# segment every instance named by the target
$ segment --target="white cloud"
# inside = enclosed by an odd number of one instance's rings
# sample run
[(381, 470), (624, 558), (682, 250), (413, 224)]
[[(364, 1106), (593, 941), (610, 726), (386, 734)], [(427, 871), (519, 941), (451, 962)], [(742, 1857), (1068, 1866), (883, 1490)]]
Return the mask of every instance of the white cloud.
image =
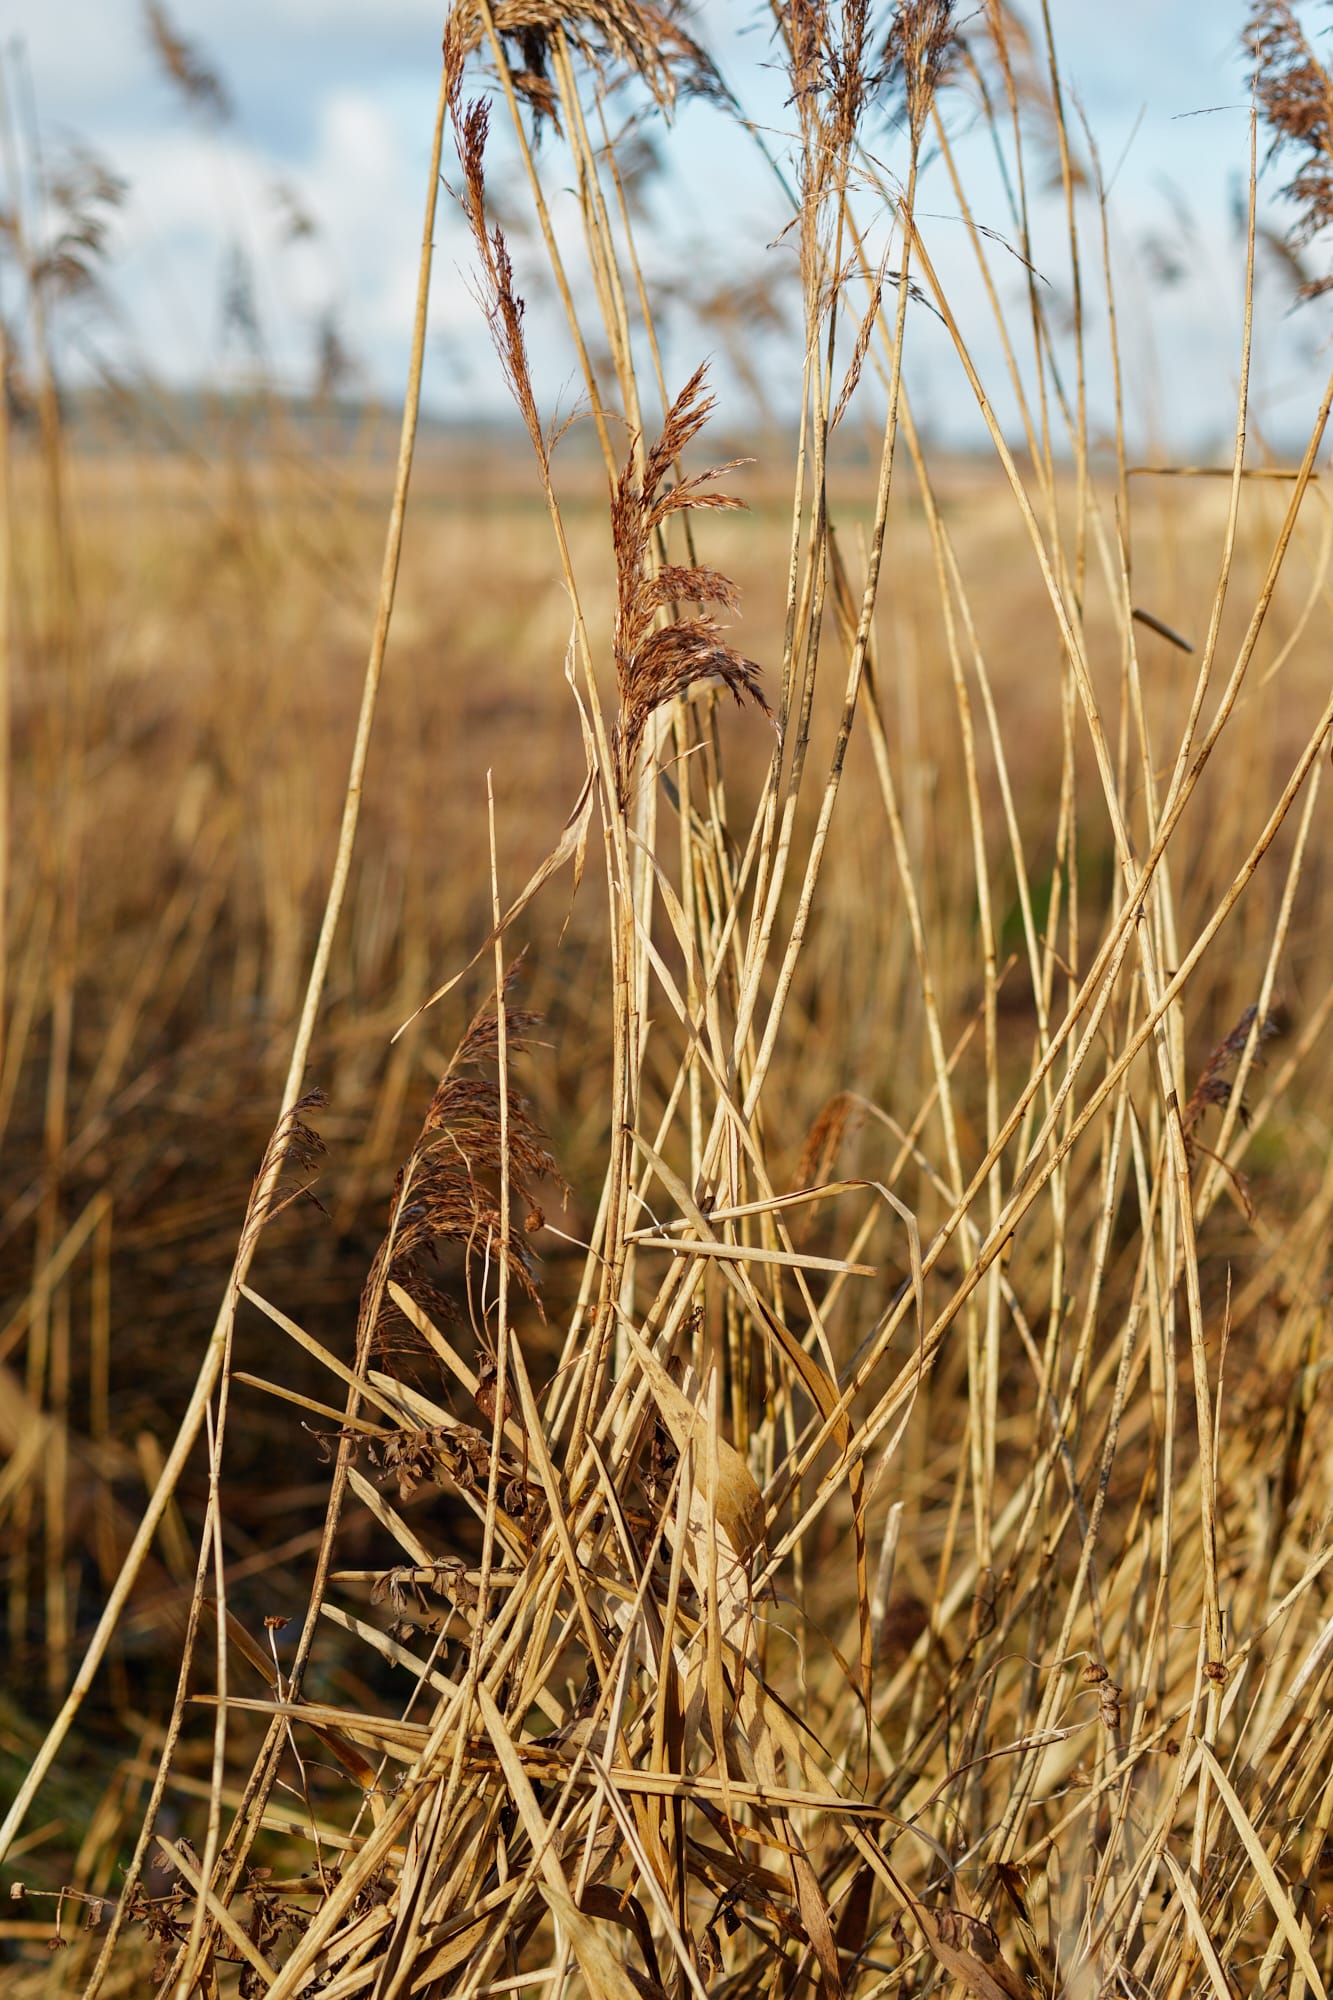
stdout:
[[(332, 305), (376, 386), (392, 395), (400, 389), (413, 308), (439, 42), (440, 0), (174, 0), (173, 18), (217, 66), (236, 96), (236, 121), (212, 132), (191, 119), (154, 67), (137, 3), (118, 0), (0, 0), (0, 29), (23, 29), (44, 127), (80, 132), (131, 180), (131, 199), (117, 230), (113, 281), (141, 351), (158, 371), (177, 381), (207, 379), (218, 365), (223, 269), (235, 243), (249, 255), (273, 363), (294, 382), (308, 376), (314, 321)], [(1146, 382), (1142, 320), (1155, 322), (1160, 406), (1179, 437), (1216, 433), (1229, 425), (1241, 302), (1228, 205), (1248, 157), (1244, 111), (1181, 117), (1244, 98), (1234, 19), (1182, 0), (1125, 0), (1116, 26), (1084, 0), (1053, 0), (1067, 86), (1084, 100), (1108, 171), (1119, 165), (1112, 206), (1124, 290), (1119, 302), (1131, 390)], [(685, 258), (726, 280), (740, 232), (751, 236), (750, 265), (791, 255), (765, 249), (784, 221), (773, 181), (719, 112), (689, 105), (660, 145), (680, 177), (658, 204), (658, 237), (643, 244), (646, 265), (662, 274)], [(427, 398), (503, 409), (504, 390), (464, 276), (472, 261), (455, 208), (441, 195), (432, 313), (436, 340)], [(1007, 373), (947, 179), (937, 168), (923, 187), (924, 230), (1001, 407)], [(791, 117), (754, 9), (740, 0), (710, 0), (701, 12), (747, 102), (779, 130)], [(558, 314), (527, 279), (541, 252), (515, 239), (541, 392), (551, 398), (573, 377), (573, 358)], [(1162, 188), (1169, 180), (1187, 188), (1196, 223), (1180, 283), (1148, 294), (1136, 267), (1145, 235), (1181, 227)], [(1285, 323), (1277, 297), (1261, 317), (1259, 380), (1309, 383), (1313, 315)], [(935, 328), (912, 330), (924, 386), (951, 436), (975, 435), (975, 419)], [(969, 134), (961, 99), (950, 113), (981, 219), (1004, 233), (1011, 227), (986, 133)], [(1058, 291), (1069, 285), (1059, 196), (1038, 201), (1037, 260)], [(322, 226), (314, 243), (285, 245), (273, 190), (289, 182)], [(504, 209), (526, 210), (527, 198), (499, 119), (492, 150), (491, 183)], [(1092, 397), (1109, 410), (1103, 319), (1094, 308)], [(999, 249), (991, 257), (1002, 295), (1022, 293), (1020, 268)], [(1095, 211), (1085, 203), (1089, 297), (1098, 293)], [(671, 360), (673, 373), (716, 339), (691, 334)], [(583, 268), (580, 230), (561, 195), (573, 267)], [(559, 148), (548, 145), (553, 180), (562, 179)]]

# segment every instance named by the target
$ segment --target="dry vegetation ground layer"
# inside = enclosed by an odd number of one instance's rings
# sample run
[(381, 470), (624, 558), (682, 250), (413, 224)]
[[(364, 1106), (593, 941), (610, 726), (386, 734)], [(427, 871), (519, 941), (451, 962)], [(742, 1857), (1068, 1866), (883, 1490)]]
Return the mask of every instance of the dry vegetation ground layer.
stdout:
[[(800, 429), (710, 448), (707, 383), (662, 374), (613, 153), (588, 131), (627, 73), (650, 102), (709, 76), (674, 17), (620, 5), (518, 10), (452, 14), (437, 136), (473, 232), (479, 294), (529, 437), (492, 456), (440, 435), (393, 465), (265, 423), (265, 449), (223, 415), (205, 453), (78, 450), (36, 371), (40, 437), (8, 442), (6, 778), (0, 1482), (9, 1644), (0, 1696), (7, 1992), (226, 1994), (969, 1995), (1326, 1994), (1333, 1979), (1333, 1430), (1329, 1417), (1333, 893), (1328, 856), (1330, 513), (1317, 412), (1304, 460), (1250, 462), (1201, 478), (1133, 468), (1114, 439), (1096, 459), (1035, 280), (1012, 340), (1039, 335), (1022, 447), (951, 462), (921, 446), (908, 398), (913, 313), (933, 308), (968, 346), (915, 227), (915, 172), (944, 88), (983, 78), (1019, 168), (1027, 119), (1067, 149), (1057, 68), (997, 5), (960, 52), (946, 5), (897, 7), (881, 48), (852, 10), (785, 12), (806, 354)], [(483, 64), (497, 118), (559, 120), (561, 172), (577, 174), (597, 350), (577, 439), (552, 442), (537, 404), (506, 240), (487, 220)], [(877, 171), (860, 138), (878, 91), (900, 109), (893, 257), (862, 262), (856, 202)]]

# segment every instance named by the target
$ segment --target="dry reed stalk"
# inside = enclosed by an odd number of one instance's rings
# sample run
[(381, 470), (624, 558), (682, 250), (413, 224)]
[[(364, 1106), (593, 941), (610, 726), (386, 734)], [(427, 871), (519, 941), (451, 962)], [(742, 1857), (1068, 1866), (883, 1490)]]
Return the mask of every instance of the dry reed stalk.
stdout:
[(0, 433), (0, 503), (3, 507), (3, 524), (0, 528), (0, 1078), (8, 1071), (10, 1017), (9, 964), (10, 881), (13, 642), (14, 543), (12, 450), (9, 410), (10, 347), (7, 329), (0, 326)]

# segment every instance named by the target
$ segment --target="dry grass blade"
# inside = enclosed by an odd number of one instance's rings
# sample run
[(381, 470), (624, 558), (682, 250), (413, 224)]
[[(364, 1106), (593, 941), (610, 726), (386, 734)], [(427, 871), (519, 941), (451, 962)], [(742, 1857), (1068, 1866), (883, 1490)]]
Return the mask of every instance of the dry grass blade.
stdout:
[(1211, 1766), (1215, 1783), (1272, 1908), (1282, 1935), (1291, 1947), (1296, 1962), (1319, 2000), (1327, 2000), (1326, 1987), (1312, 1956), (1308, 1939), (1297, 1921), (1290, 1896), (1277, 1877), (1268, 1854), (1233, 1785), (1207, 1744), (1201, 1746), (1201, 1753)]
[(272, 1984), (274, 1969), (262, 1955), (229, 1912), (215, 1897), (201, 1878), (197, 1867), (178, 1845), (159, 1838), (159, 1847), (165, 1859), (203, 1899), (222, 1932), (240, 1957), (259, 1978), (261, 1992), (266, 1992)]
[[(1216, 2000), (1233, 2000), (1232, 1992), (1214, 1942), (1209, 1933), (1195, 1888), (1168, 1849), (1163, 1849), (1161, 1859), (1171, 1878), (1183, 1909), (1191, 1938), (1205, 1969), (1210, 1988)], [(1182, 1961), (1182, 1972), (1188, 1973), (1188, 1959)]]
[(543, 1819), (535, 1794), (519, 1760), (503, 1718), (483, 1686), (478, 1686), (477, 1697), (485, 1728), (503, 1766), (509, 1790), (543, 1877), (541, 1886), (544, 1899), (568, 1936), (593, 1993), (608, 2000), (630, 2000), (637, 1990), (596, 1926), (578, 1908), (556, 1851), (556, 1831)]

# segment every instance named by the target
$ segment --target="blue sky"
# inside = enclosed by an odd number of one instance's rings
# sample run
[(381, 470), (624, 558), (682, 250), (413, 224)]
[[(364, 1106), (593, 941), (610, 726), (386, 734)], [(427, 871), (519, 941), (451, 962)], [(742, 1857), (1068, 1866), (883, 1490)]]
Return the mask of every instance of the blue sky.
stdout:
[[(212, 133), (191, 117), (159, 73), (135, 0), (0, 0), (4, 38), (25, 43), (47, 153), (83, 139), (125, 177), (130, 192), (115, 225), (110, 283), (117, 323), (86, 327), (86, 347), (137, 358), (174, 383), (210, 380), (239, 359), (223, 338), (220, 296), (239, 249), (252, 269), (267, 351), (279, 373), (296, 385), (309, 376), (316, 323), (331, 308), (370, 388), (396, 398), (403, 378), (438, 61), (440, 7), (430, 0), (179, 0), (171, 16), (226, 78), (236, 116)], [(1051, 0), (1065, 80), (1082, 104), (1108, 172), (1115, 170), (1112, 211), (1126, 376), (1136, 431), (1182, 450), (1215, 448), (1233, 425), (1243, 272), (1233, 223), (1248, 164), (1248, 103), (1239, 39), (1247, 8), (1238, 0)], [(659, 190), (644, 257), (663, 284), (681, 269), (723, 285), (735, 271), (735, 243), (748, 243), (741, 274), (789, 259), (778, 192), (750, 143), (710, 106), (685, 106), (661, 148), (671, 178)], [(445, 413), (502, 409), (504, 393), (467, 286), (468, 245), (447, 202), (441, 216), (426, 400)], [(1279, 439), (1299, 436), (1330, 363), (1328, 302), (1293, 312), (1275, 278), (1261, 292), (1255, 372), (1258, 415)], [(758, 0), (704, 0), (695, 21), (741, 99), (781, 149), (790, 117)], [(923, 230), (999, 407), (1007, 406), (1001, 359), (948, 182), (936, 165), (922, 188)], [(964, 386), (929, 315), (917, 313), (908, 371), (922, 415), (943, 435), (967, 443), (977, 431)], [(948, 116), (979, 220), (1010, 234), (1003, 190), (969, 98), (953, 92)], [(559, 329), (534, 293), (531, 316), (542, 394), (555, 399), (574, 377)], [(1068, 289), (1060, 202), (1051, 195), (1038, 204), (1035, 259), (1057, 295)], [(682, 310), (669, 315), (672, 365), (684, 373), (711, 344)], [(1090, 387), (1096, 409), (1109, 410), (1104, 314), (1093, 308)], [(284, 243), (283, 185), (320, 225), (314, 239)], [(522, 193), (500, 144), (491, 179), (503, 209), (520, 211)], [(993, 268), (1007, 304), (1019, 304), (1023, 279), (1018, 263), (996, 247)], [(744, 389), (719, 355), (718, 384), (744, 420)], [(1096, 217), (1089, 203), (1083, 215), (1095, 294)], [(885, 131), (882, 158), (900, 168), (904, 143)], [(1276, 196), (1282, 174), (1267, 169), (1264, 200)], [(563, 227), (573, 226), (572, 204), (556, 200)], [(1322, 9), (1306, 9), (1311, 32), (1322, 29)], [(781, 377), (781, 352), (764, 356)]]

